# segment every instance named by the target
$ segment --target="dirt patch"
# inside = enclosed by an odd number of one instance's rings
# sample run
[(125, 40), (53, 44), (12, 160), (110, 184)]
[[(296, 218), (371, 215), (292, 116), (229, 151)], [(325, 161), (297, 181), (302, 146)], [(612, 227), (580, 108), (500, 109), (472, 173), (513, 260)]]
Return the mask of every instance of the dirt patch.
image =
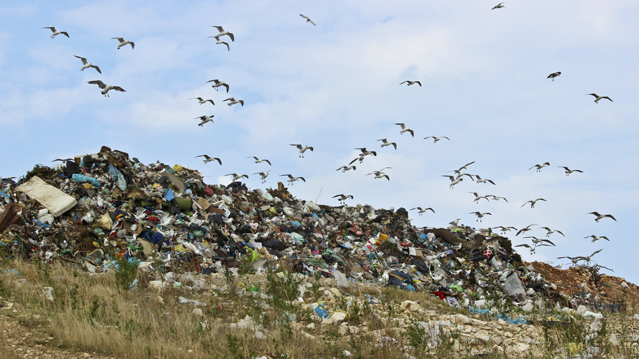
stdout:
[[(594, 273), (585, 267), (571, 267), (567, 269), (559, 269), (545, 263), (538, 262), (526, 263), (526, 265), (532, 264), (536, 271), (544, 276), (546, 280), (557, 285), (557, 291), (569, 295), (573, 295), (580, 292), (588, 292), (599, 297), (602, 303), (611, 304), (620, 304), (625, 307), (627, 311), (636, 312), (639, 307), (639, 287), (626, 281), (622, 278), (608, 275), (604, 273)], [(623, 286), (624, 281), (628, 287)]]

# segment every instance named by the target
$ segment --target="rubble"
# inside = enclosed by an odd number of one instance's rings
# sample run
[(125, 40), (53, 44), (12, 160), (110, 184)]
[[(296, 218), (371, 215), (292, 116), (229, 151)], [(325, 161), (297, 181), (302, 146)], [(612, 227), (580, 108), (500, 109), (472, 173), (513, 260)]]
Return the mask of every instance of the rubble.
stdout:
[[(297, 199), (280, 182), (277, 188), (249, 190), (241, 181), (225, 185), (206, 185), (200, 172), (178, 165), (171, 167), (159, 162), (146, 165), (125, 153), (103, 146), (98, 153), (77, 157), (54, 169), (39, 165), (18, 181), (3, 179), (0, 200), (0, 244), (11, 256), (50, 262), (59, 261), (82, 267), (93, 274), (113, 269), (115, 260), (125, 258), (143, 270), (155, 270), (165, 274), (189, 273), (203, 275), (237, 273), (241, 266), (248, 266), (256, 273), (263, 273), (270, 267), (281, 267), (291, 273), (335, 279), (338, 288), (346, 288), (357, 283), (375, 283), (395, 286), (413, 291), (426, 291), (455, 307), (489, 309), (505, 301), (528, 312), (537, 307), (575, 307), (581, 304), (588, 305), (595, 317), (601, 305), (612, 305), (595, 293), (563, 293), (536, 270), (536, 266), (525, 264), (513, 249), (510, 240), (487, 229), (477, 229), (461, 225), (452, 225), (447, 228), (419, 228), (411, 226), (406, 209), (376, 209), (369, 205), (331, 207)], [(159, 290), (195, 280), (191, 277), (150, 281), (149, 285)], [(318, 306), (314, 309), (326, 323), (338, 324), (343, 318)], [(401, 309), (409, 311), (419, 310), (419, 303), (410, 303)], [(488, 342), (489, 335), (479, 334), (477, 338)], [(504, 316), (495, 319), (510, 321), (518, 319)]]

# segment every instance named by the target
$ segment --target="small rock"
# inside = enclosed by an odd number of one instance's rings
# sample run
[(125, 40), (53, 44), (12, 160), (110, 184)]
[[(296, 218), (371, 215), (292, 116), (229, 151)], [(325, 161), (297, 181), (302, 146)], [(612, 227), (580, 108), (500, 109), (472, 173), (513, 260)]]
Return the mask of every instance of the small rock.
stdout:
[(194, 308), (192, 312), (192, 314), (196, 315), (197, 316), (202, 316), (204, 315), (202, 310), (199, 308)]

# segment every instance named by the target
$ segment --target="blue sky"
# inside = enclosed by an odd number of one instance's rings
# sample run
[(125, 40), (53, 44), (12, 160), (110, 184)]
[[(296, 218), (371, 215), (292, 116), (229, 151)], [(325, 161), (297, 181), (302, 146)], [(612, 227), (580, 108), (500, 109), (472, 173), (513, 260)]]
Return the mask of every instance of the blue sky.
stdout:
[[(465, 224), (478, 225), (470, 211), (490, 212), (481, 225), (523, 227), (532, 223), (563, 231), (567, 238), (552, 236), (557, 248), (540, 248), (533, 257), (521, 250), (523, 257), (562, 263), (558, 256), (586, 255), (604, 247), (594, 259), (637, 284), (639, 275), (634, 266), (638, 246), (631, 232), (637, 216), (637, 137), (638, 25), (639, 4), (631, 1), (506, 1), (504, 9), (490, 10), (499, 1), (322, 1), (115, 1), (25, 1), (14, 7), (0, 7), (0, 123), (2, 130), (0, 176), (21, 176), (38, 163), (49, 164), (56, 158), (96, 152), (104, 145), (127, 152), (146, 163), (158, 161), (199, 169), (210, 183), (229, 183), (228, 172), (249, 174), (248, 187), (264, 188), (255, 172), (272, 170), (266, 186), (275, 186), (288, 173), (306, 178), (306, 183), (297, 182), (289, 190), (300, 199), (316, 200), (321, 204), (339, 204), (332, 196), (341, 193), (356, 196), (349, 204), (367, 203), (377, 207), (432, 207), (437, 213), (410, 214), (416, 226), (444, 226), (457, 217)], [(496, 185), (474, 183), (467, 178), (451, 191), (445, 173), (473, 161), (466, 172), (496, 181)], [(356, 146), (376, 150), (379, 156), (367, 159), (353, 172), (335, 172), (357, 156)], [(230, 51), (210, 37), (218, 32), (212, 25), (220, 25), (236, 35)], [(104, 98), (90, 80), (100, 80), (126, 89)], [(503, 196), (510, 202), (474, 202), (470, 192)], [(230, 85), (229, 93), (214, 91), (206, 81), (218, 78)], [(301, 159), (291, 143), (309, 144), (316, 149)], [(92, 69), (80, 71), (82, 64), (76, 54), (101, 67), (102, 76)], [(364, 175), (389, 165), (389, 181)], [(591, 244), (584, 236), (605, 234), (612, 242)], [(590, 211), (613, 214), (617, 220), (594, 221)], [(118, 42), (111, 37), (124, 37), (137, 45), (116, 50)], [(198, 128), (195, 117), (215, 114), (214, 121)], [(415, 137), (400, 133), (396, 122), (403, 122), (415, 131)], [(222, 158), (223, 164), (201, 162), (200, 153)], [(398, 149), (380, 148), (379, 138), (397, 142)], [(51, 39), (48, 25), (71, 34)], [(520, 207), (524, 202), (540, 197), (547, 199), (532, 208)], [(246, 104), (228, 107), (222, 100), (232, 96)], [(591, 91), (614, 99), (594, 104)], [(585, 171), (566, 177), (560, 165)], [(529, 167), (547, 161), (552, 165), (537, 173)], [(215, 100), (215, 106), (188, 99), (198, 96)], [(274, 164), (255, 164), (248, 156), (267, 158)], [(398, 85), (405, 80), (420, 80), (423, 87)], [(449, 136), (435, 145), (424, 136)], [(545, 77), (558, 70), (563, 74), (553, 82)], [(545, 231), (536, 229), (528, 234), (543, 238)], [(309, 16), (318, 26), (306, 23), (299, 13)], [(530, 243), (524, 239), (510, 235), (516, 244)]]

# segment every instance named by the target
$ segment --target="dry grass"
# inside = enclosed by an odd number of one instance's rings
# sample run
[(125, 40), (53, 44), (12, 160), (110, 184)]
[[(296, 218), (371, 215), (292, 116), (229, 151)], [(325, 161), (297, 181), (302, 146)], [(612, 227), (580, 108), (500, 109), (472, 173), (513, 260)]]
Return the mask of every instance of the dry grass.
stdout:
[[(138, 272), (138, 288), (131, 291), (121, 290), (113, 273), (90, 275), (78, 269), (57, 265), (45, 266), (19, 261), (5, 262), (5, 266), (17, 270), (26, 281), (22, 284), (6, 273), (0, 272), (0, 295), (18, 302), (25, 314), (20, 319), (23, 326), (39, 327), (56, 340), (57, 345), (87, 352), (97, 352), (121, 358), (251, 358), (264, 355), (277, 358), (322, 358), (343, 357), (343, 350), (351, 352), (353, 358), (406, 358), (405, 353), (419, 357), (445, 357), (451, 353), (455, 336), (444, 337), (441, 345), (418, 353), (407, 348), (416, 334), (398, 331), (393, 318), (399, 314), (399, 304), (405, 300), (419, 301), (422, 307), (443, 314), (462, 313), (424, 292), (413, 293), (393, 288), (364, 285), (352, 286), (331, 303), (332, 309), (345, 309), (349, 314), (346, 323), (350, 326), (365, 326), (366, 330), (356, 335), (341, 334), (338, 326), (320, 326), (309, 303), (326, 299), (329, 281), (309, 279), (313, 286), (307, 290), (304, 303), (295, 303), (297, 283), (275, 277), (241, 276), (223, 278), (217, 276), (218, 289), (199, 292), (186, 289), (186, 281), (179, 290), (172, 288), (159, 292), (148, 288), (148, 276)], [(552, 328), (547, 330), (548, 354), (570, 342), (582, 340), (585, 333), (581, 324), (575, 323), (570, 329)], [(252, 318), (262, 329), (266, 339), (254, 338), (255, 330), (230, 329), (228, 324), (237, 322), (246, 316)], [(207, 303), (202, 316), (193, 315), (194, 305), (178, 303), (179, 296)], [(378, 347), (374, 345), (380, 336), (396, 339), (398, 344)], [(366, 294), (382, 299), (382, 304), (374, 307), (367, 304)], [(45, 298), (42, 287), (53, 287), (54, 301)], [(252, 287), (270, 296), (251, 295), (242, 289)], [(290, 324), (283, 319), (285, 313), (296, 315), (296, 321)], [(483, 348), (468, 345), (468, 358), (471, 351)], [(606, 344), (610, 352), (617, 350)], [(370, 335), (370, 331), (377, 331), (377, 336)], [(211, 276), (208, 285), (217, 277)], [(314, 322), (315, 328), (307, 327)]]

